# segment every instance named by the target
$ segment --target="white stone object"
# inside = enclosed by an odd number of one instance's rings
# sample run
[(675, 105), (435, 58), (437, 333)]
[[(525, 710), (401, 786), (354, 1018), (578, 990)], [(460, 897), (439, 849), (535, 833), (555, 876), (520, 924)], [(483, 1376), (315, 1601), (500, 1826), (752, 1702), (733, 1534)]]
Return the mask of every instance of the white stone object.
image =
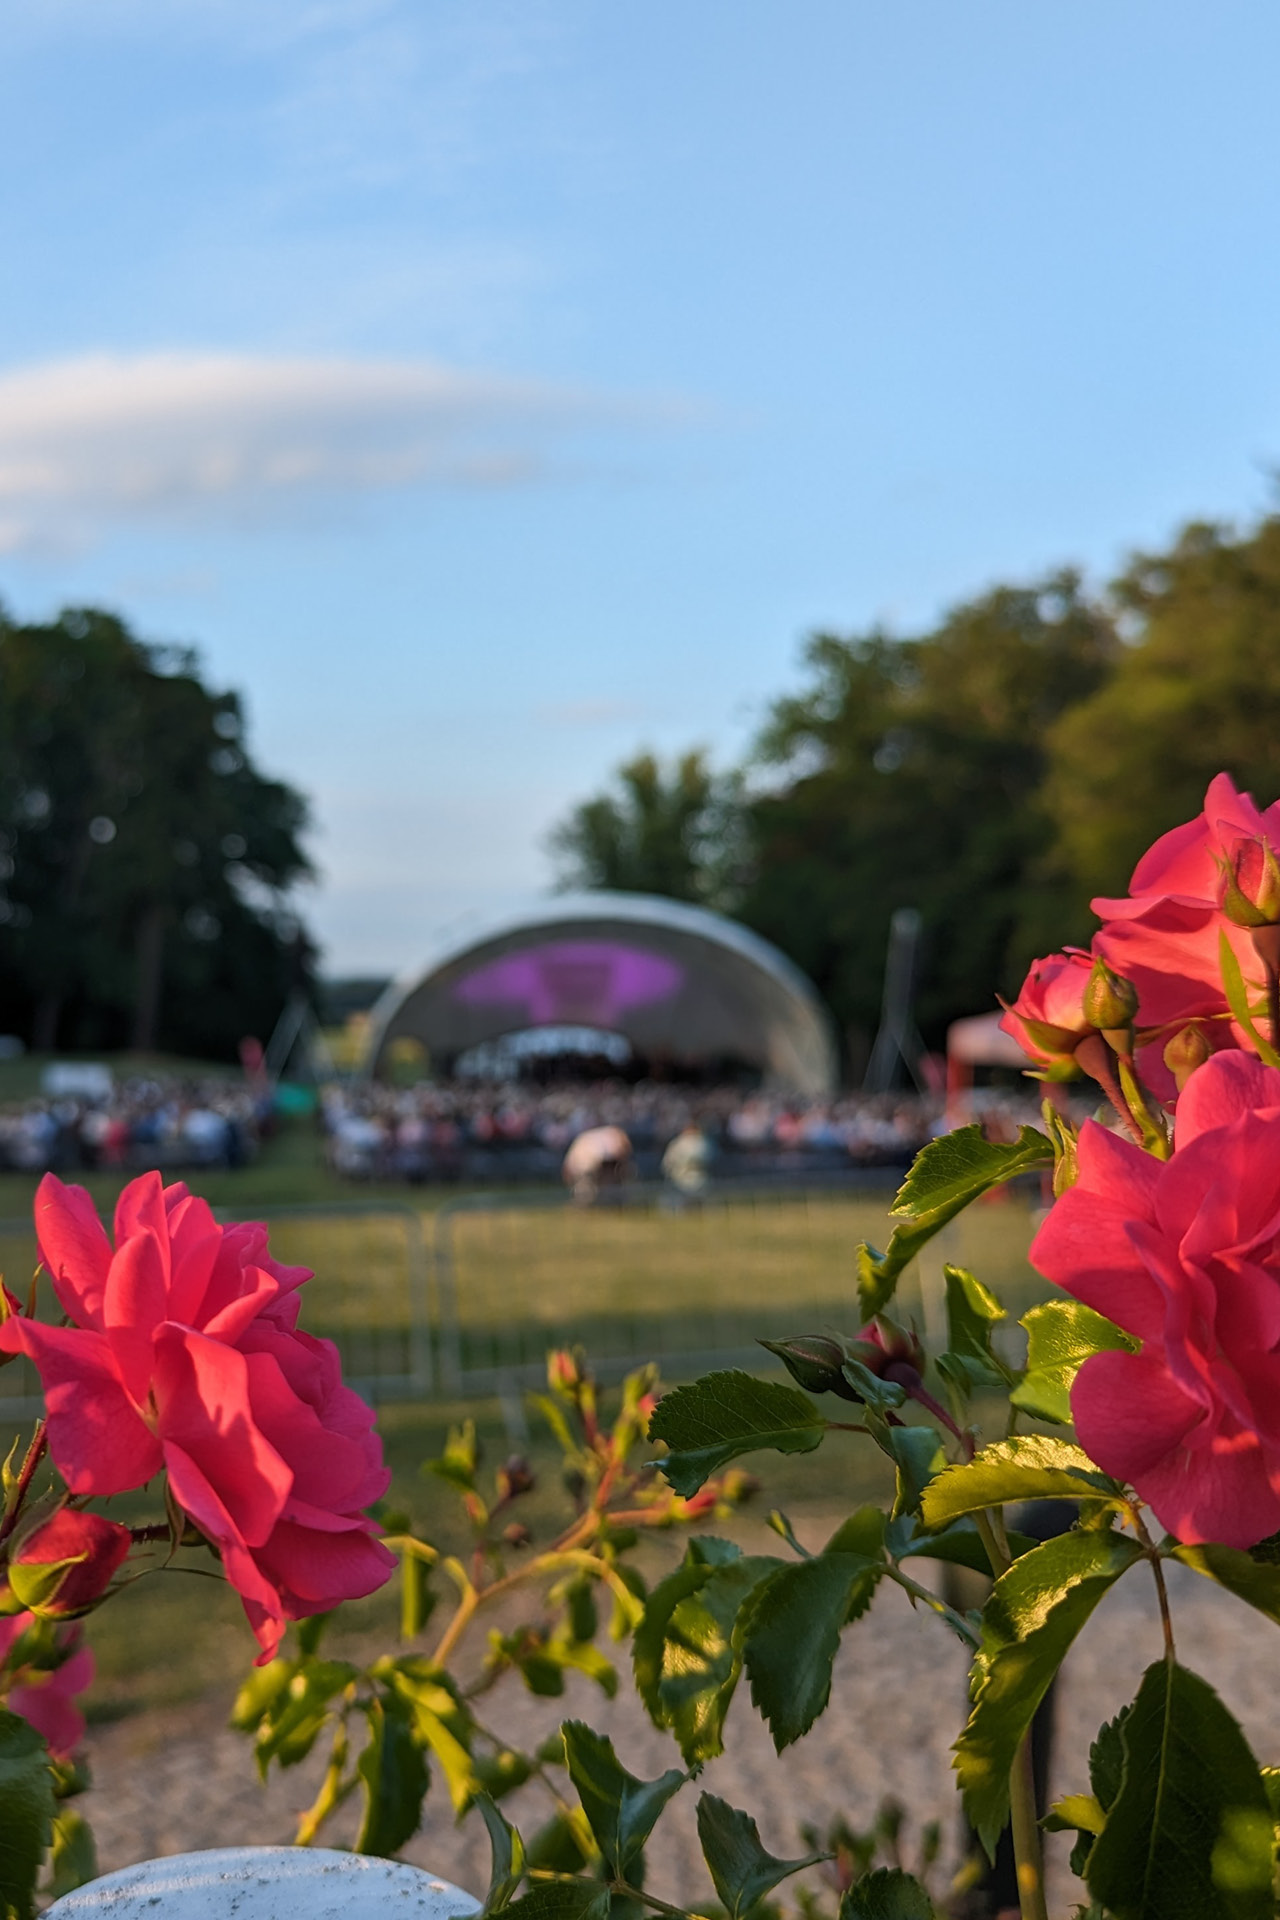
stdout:
[(334, 1850), (284, 1847), (241, 1847), (195, 1852), (148, 1861), (110, 1873), (62, 1897), (48, 1909), (43, 1920), (448, 1920), (480, 1914), (482, 1903), (454, 1885), (406, 1864)]

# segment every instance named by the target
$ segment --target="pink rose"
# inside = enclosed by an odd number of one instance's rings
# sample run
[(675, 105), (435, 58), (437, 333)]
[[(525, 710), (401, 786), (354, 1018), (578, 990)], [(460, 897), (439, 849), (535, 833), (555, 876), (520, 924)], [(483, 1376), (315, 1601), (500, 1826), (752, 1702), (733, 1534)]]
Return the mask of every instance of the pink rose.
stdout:
[(1175, 1152), (1165, 1164), (1090, 1121), (1081, 1132), (1078, 1181), (1058, 1199), (1031, 1247), (1031, 1261), (1051, 1280), (1142, 1342), (1138, 1353), (1107, 1352), (1087, 1360), (1076, 1379), (1071, 1404), (1080, 1442), (1103, 1470), (1133, 1485), (1167, 1529), (1186, 1542), (1217, 1541), (1243, 1549), (1280, 1529), (1280, 1073), (1236, 1050), (1216, 1054), (1192, 1074), (1178, 1103)]
[(1080, 1041), (1095, 1030), (1083, 1011), (1084, 994), (1093, 970), (1093, 955), (1075, 947), (1033, 962), (1015, 1002), (1007, 1006), (999, 1025), (1044, 1067), (1070, 1061)]
[(129, 1550), (132, 1541), (127, 1528), (100, 1515), (64, 1507), (20, 1537), (10, 1553), (8, 1572), (10, 1585), (19, 1600), (45, 1617), (68, 1617), (88, 1609), (102, 1597)]
[(1105, 923), (1095, 938), (1094, 947), (1138, 988), (1143, 1026), (1160, 1030), (1160, 1041), (1139, 1056), (1145, 1077), (1166, 1096), (1174, 1090), (1156, 1063), (1171, 1033), (1193, 1021), (1216, 1023), (1215, 1038), (1228, 1045), (1251, 1047), (1248, 1035), (1231, 1020), (1220, 972), (1219, 938), (1224, 929), (1256, 1001), (1264, 977), (1250, 931), (1222, 911), (1231, 881), (1256, 894), (1265, 909), (1269, 902), (1267, 850), (1280, 847), (1280, 801), (1260, 813), (1249, 795), (1238, 793), (1228, 775), (1220, 774), (1209, 785), (1202, 815), (1159, 838), (1134, 868), (1128, 898), (1095, 898), (1091, 907)]
[(38, 1625), (34, 1615), (28, 1612), (0, 1618), (0, 1691), (9, 1710), (27, 1720), (44, 1738), (55, 1761), (70, 1761), (85, 1733), (84, 1719), (74, 1704), (74, 1697), (90, 1685), (95, 1674), (92, 1653), (79, 1645), (78, 1630), (60, 1629), (56, 1651), (60, 1663), (51, 1667), (39, 1665), (39, 1651), (31, 1654), (20, 1644), (28, 1630)]
[(309, 1272), (273, 1261), (262, 1226), (219, 1227), (205, 1203), (150, 1173), (128, 1184), (117, 1203), (114, 1252), (86, 1193), (46, 1175), (37, 1193), (36, 1218), (41, 1254), (71, 1328), (11, 1317), (0, 1329), (0, 1350), (27, 1352), (40, 1372), (46, 1398), (50, 1452), (73, 1494), (106, 1496), (138, 1487), (164, 1468), (177, 1501), (223, 1553), (226, 1572), (241, 1594), (266, 1658), (275, 1652), (286, 1619), (320, 1611), (382, 1585), (396, 1563), (359, 1511), (389, 1484), (369, 1410), (340, 1384), (336, 1350), (296, 1331), (297, 1291)]

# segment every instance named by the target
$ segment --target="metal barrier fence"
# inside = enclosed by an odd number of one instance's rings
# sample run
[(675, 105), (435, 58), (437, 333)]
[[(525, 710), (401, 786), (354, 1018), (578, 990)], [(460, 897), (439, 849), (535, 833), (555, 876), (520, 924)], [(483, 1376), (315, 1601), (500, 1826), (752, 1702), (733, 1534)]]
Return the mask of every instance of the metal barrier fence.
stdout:
[[(573, 1342), (584, 1344), (595, 1368), (608, 1378), (646, 1359), (657, 1359), (671, 1378), (713, 1365), (760, 1365), (759, 1338), (854, 1324), (854, 1250), (859, 1239), (883, 1235), (889, 1188), (863, 1180), (796, 1187), (720, 1188), (695, 1205), (680, 1205), (660, 1189), (633, 1188), (607, 1203), (578, 1208), (556, 1193), (467, 1196), (432, 1209), (378, 1202), (266, 1208), (273, 1252), (280, 1260), (315, 1270), (303, 1296), (302, 1326), (337, 1343), (350, 1384), (373, 1402), (505, 1393), (541, 1379), (548, 1347)], [(0, 1270), (21, 1299), (37, 1258), (29, 1221), (0, 1221)], [(0, 1425), (28, 1419), (40, 1410), (39, 1383), (27, 1362), (0, 1367)], [(908, 1276), (900, 1300), (931, 1331), (939, 1310), (936, 1286), (927, 1272)], [(971, 1261), (984, 1249), (950, 1242), (938, 1256)]]

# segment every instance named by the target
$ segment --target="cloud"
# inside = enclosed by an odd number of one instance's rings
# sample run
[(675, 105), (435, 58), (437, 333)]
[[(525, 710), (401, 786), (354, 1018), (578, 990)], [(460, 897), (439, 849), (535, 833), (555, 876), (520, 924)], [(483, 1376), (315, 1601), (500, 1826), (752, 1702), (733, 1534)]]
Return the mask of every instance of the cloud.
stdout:
[(0, 372), (0, 550), (83, 543), (115, 523), (175, 514), (260, 519), (314, 501), (414, 487), (492, 488), (526, 484), (549, 472), (553, 453), (582, 432), (638, 416), (638, 408), (562, 388), (419, 361), (268, 357), (178, 351), (129, 356), (98, 354)]

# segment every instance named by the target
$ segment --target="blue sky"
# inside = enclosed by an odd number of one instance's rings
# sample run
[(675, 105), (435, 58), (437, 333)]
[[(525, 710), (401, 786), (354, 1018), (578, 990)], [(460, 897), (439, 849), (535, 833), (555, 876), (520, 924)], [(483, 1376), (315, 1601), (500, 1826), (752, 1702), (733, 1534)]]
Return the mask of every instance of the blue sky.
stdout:
[(551, 0), (0, 0), (0, 112), (7, 174), (0, 213), (0, 597), (20, 616), (87, 601), (116, 606), (148, 637), (196, 642), (212, 679), (245, 691), (257, 760), (313, 795), (321, 882), (303, 905), (334, 971), (407, 967), (444, 926), (547, 884), (546, 829), (637, 745), (739, 752), (770, 698), (795, 682), (806, 632), (918, 624), (990, 583), (1077, 560), (1098, 577), (1193, 514), (1244, 521), (1269, 506), (1280, 447), (1280, 13), (1269, 3), (903, 0), (891, 9), (848, 0), (651, 0), (643, 7)]

